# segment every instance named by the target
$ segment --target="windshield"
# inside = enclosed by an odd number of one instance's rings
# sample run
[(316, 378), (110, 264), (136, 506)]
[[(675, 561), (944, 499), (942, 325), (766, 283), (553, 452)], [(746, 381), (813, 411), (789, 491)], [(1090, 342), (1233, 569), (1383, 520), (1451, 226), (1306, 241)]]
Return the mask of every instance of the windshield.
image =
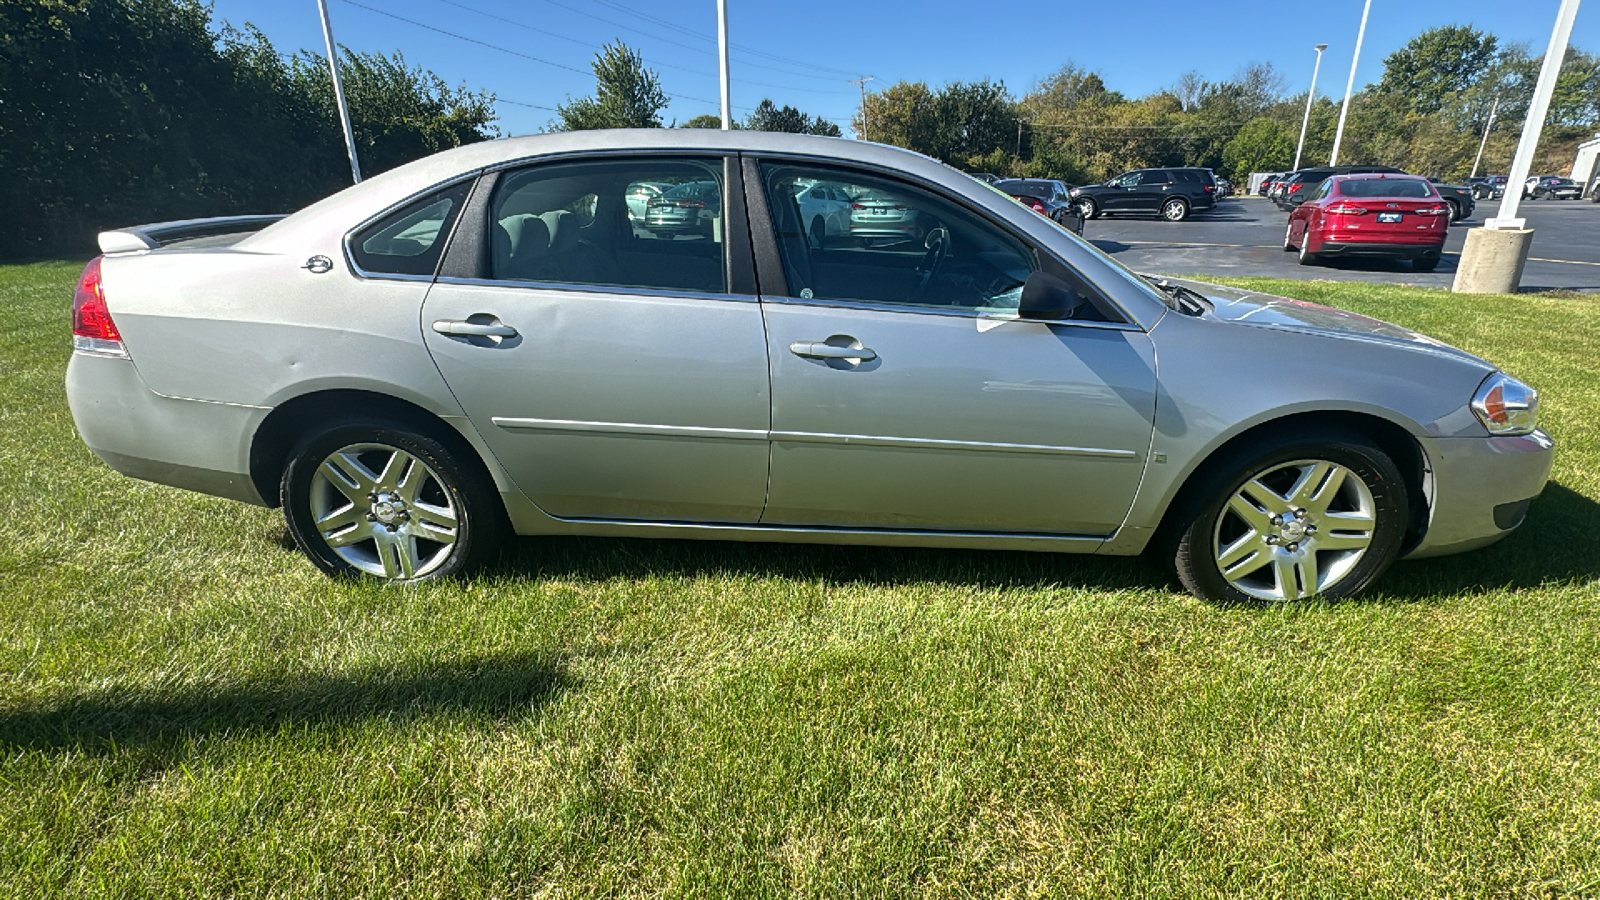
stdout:
[(1375, 178), (1365, 178), (1344, 181), (1337, 186), (1340, 196), (1356, 198), (1380, 198), (1385, 197), (1419, 199), (1434, 196), (1431, 186), (1425, 181), (1414, 179)]

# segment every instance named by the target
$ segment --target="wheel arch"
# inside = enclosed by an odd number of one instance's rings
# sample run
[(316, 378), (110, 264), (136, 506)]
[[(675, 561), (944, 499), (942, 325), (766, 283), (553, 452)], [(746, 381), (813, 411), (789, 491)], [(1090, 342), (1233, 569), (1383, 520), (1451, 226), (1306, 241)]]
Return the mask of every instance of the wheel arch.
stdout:
[(1189, 472), (1164, 508), (1148, 548), (1161, 548), (1167, 546), (1187, 514), (1201, 501), (1210, 478), (1232, 458), (1244, 452), (1264, 433), (1289, 429), (1300, 431), (1342, 432), (1368, 440), (1388, 456), (1401, 472), (1410, 507), (1410, 516), (1400, 550), (1401, 557), (1415, 547), (1426, 534), (1433, 494), (1431, 466), (1421, 445), (1401, 424), (1374, 414), (1341, 410), (1317, 410), (1293, 413), (1256, 423), (1216, 446)]
[(487, 452), (449, 421), (415, 403), (386, 394), (366, 390), (342, 388), (322, 390), (296, 396), (276, 406), (263, 420), (252, 437), (249, 458), (250, 477), (261, 497), (271, 508), (279, 505), (279, 481), (288, 462), (289, 454), (299, 440), (319, 427), (340, 419), (358, 415), (388, 419), (415, 428), (441, 442), (458, 455), (463, 464), (478, 469), (477, 474), (491, 480), (498, 495), (506, 489), (498, 469)]

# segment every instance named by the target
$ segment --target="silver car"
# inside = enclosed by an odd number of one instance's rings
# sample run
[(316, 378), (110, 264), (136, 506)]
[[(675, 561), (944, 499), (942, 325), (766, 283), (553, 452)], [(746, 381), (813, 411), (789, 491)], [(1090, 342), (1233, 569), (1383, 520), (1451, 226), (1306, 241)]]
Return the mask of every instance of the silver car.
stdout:
[[(128, 475), (283, 510), (293, 539), (322, 571), (405, 582), (450, 576), (480, 561), (506, 532), (983, 548), (1162, 557), (1195, 594), (1227, 601), (1351, 595), (1370, 585), (1393, 560), (1481, 548), (1515, 529), (1549, 476), (1553, 442), (1537, 428), (1536, 393), (1488, 362), (1410, 331), (1339, 310), (1249, 292), (1144, 278), (994, 191), (930, 158), (884, 146), (797, 135), (667, 129), (539, 135), (463, 146), (381, 174), (290, 216), (199, 220), (106, 231), (76, 291), (67, 393), (82, 438), (108, 465)], [(918, 211), (919, 240), (814, 248), (794, 197), (802, 183), (850, 184)], [(700, 240), (670, 240), (630, 226), (627, 190), (634, 184), (714, 184), (719, 225)]]

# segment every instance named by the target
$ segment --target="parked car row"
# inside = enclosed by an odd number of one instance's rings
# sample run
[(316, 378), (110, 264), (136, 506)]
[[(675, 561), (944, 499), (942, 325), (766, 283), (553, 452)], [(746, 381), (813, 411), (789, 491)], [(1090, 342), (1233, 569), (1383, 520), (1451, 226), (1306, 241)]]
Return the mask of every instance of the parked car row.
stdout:
[(1567, 199), (1576, 200), (1581, 199), (1583, 191), (1582, 185), (1568, 178), (1556, 176), (1532, 176), (1524, 183), (1522, 195), (1524, 199), (1536, 199), (1559, 200)]

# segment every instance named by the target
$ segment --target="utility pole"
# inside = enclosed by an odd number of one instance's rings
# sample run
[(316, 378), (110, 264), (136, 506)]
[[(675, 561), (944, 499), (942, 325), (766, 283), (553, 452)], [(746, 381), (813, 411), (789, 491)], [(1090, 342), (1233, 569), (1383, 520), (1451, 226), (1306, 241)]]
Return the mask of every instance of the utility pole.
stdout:
[(867, 139), (868, 116), (865, 98), (865, 84), (870, 81), (875, 80), (873, 76), (864, 76), (858, 80), (848, 81), (847, 83), (858, 85), (861, 90), (862, 131), (858, 138), (863, 140)]
[(1482, 137), (1469, 178), (1476, 177), (1481, 159), (1485, 148), (1486, 142), (1495, 119), (1499, 98), (1496, 97), (1492, 106)]
[(721, 130), (730, 130), (732, 126), (731, 117), (731, 103), (727, 9), (727, 0), (717, 0), (720, 67)]
[(325, 38), (336, 104), (340, 116), (350, 162), (354, 184), (362, 181), (350, 118), (343, 92), (338, 65), (337, 51), (332, 35), (330, 20), (325, 0), (318, 0), (322, 26)]
[(1357, 38), (1346, 90), (1339, 118), (1329, 166), (1337, 165), (1337, 160), (1351, 97), (1365, 31), (1372, 0), (1366, 0)]
[(1015, 155), (1020, 159), (1021, 151), (1021, 145), (1023, 125), (1023, 120), (1019, 118), (1017, 122), (1017, 129), (1016, 148)]
[(1299, 169), (1311, 109), (1315, 94), (1316, 83), (1323, 51), (1329, 46), (1325, 43), (1315, 45), (1316, 58), (1305, 110), (1295, 160), (1291, 170)]

